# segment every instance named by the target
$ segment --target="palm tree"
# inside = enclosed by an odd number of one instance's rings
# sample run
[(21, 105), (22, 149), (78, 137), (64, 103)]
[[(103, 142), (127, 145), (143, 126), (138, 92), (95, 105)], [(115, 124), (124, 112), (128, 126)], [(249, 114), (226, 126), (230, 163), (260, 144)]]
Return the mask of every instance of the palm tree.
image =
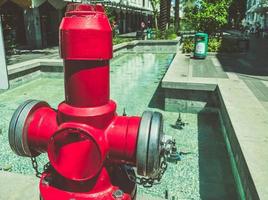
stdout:
[(167, 5), (167, 20), (168, 28), (170, 25), (170, 19), (171, 5), (171, 0), (168, 0)]
[(175, 17), (174, 22), (175, 32), (178, 33), (180, 25), (180, 21), (179, 16), (180, 12), (179, 14), (180, 4), (180, 0), (175, 0), (175, 14), (174, 12)]
[(160, 8), (159, 23), (159, 27), (161, 34), (161, 36), (162, 38), (167, 27), (168, 21), (168, 2), (171, 0), (160, 0)]

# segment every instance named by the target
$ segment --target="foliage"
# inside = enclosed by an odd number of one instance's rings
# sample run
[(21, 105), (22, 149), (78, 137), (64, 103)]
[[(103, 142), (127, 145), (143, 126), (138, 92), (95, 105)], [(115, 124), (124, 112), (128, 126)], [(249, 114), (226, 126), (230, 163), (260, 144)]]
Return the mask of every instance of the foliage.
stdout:
[(209, 34), (214, 34), (219, 31), (227, 24), (228, 20), (228, 9), (230, 4), (230, 0), (200, 0), (199, 3), (189, 8), (190, 7), (185, 8), (185, 18), (189, 20), (189, 21), (195, 29), (197, 31), (201, 31), (205, 32)]
[(190, 37), (186, 38), (183, 40), (182, 52), (185, 53), (190, 53), (194, 51), (194, 38)]
[(170, 27), (172, 28), (169, 28), (165, 31), (164, 36), (165, 39), (172, 40), (177, 38), (177, 35), (174, 27)]
[[(239, 52), (239, 48), (238, 46), (237, 39), (235, 38), (222, 38), (217, 36), (213, 36), (209, 38), (208, 47), (208, 52), (217, 52), (228, 53)], [(193, 37), (190, 37), (183, 39), (183, 43), (182, 52), (185, 53), (192, 53), (194, 50), (194, 42), (195, 42)]]
[(113, 15), (111, 7), (105, 6), (105, 12), (108, 17), (109, 21), (111, 25), (115, 22), (115, 16)]
[(177, 38), (177, 34), (175, 33), (173, 33), (166, 36), (167, 41), (168, 40), (175, 40)]
[(164, 31), (163, 32), (159, 30), (154, 30), (155, 35), (155, 39), (162, 40), (160, 39), (173, 40), (177, 38), (177, 33), (176, 35), (174, 27), (171, 27)]
[(222, 39), (219, 37), (212, 37), (209, 39), (208, 46), (208, 51), (211, 52), (219, 52), (221, 48), (222, 43)]
[(113, 39), (113, 45), (116, 45), (121, 43), (128, 42), (132, 41), (134, 39), (129, 38), (125, 38), (115, 37)]

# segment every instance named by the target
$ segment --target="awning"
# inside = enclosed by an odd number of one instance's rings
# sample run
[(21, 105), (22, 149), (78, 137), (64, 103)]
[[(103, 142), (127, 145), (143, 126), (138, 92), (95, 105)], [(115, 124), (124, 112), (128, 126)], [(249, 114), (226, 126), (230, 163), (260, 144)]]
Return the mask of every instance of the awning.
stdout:
[(35, 8), (40, 6), (41, 5), (47, 1), (45, 0), (32, 0), (32, 7)]
[[(32, 4), (32, 0), (10, 0), (11, 1), (18, 5), (19, 6), (26, 9), (26, 8), (30, 8)], [(1, 6), (7, 1), (9, 0), (1, 0), (0, 1), (0, 6)]]
[(23, 8), (27, 8), (31, 7), (32, 1), (30, 0), (10, 0), (15, 3), (21, 7)]
[(48, 1), (54, 8), (59, 9), (63, 9), (67, 4), (67, 2), (65, 2), (62, 0), (48, 0)]
[(0, 6), (1, 6), (8, 0), (0, 0)]
[(55, 8), (58, 9), (63, 9), (67, 4), (68, 3), (63, 0), (32, 0), (32, 7), (38, 7), (40, 6), (47, 1)]
[(134, 6), (130, 5), (126, 5), (121, 3), (117, 3), (113, 1), (113, 2), (109, 0), (108, 1), (100, 0), (92, 0), (89, 2), (96, 4), (96, 3), (100, 3), (106, 6), (115, 7), (113, 8), (118, 8), (126, 10), (130, 10), (142, 12), (144, 11), (145, 13), (146, 11), (151, 14), (152, 12), (152, 10), (141, 7)]

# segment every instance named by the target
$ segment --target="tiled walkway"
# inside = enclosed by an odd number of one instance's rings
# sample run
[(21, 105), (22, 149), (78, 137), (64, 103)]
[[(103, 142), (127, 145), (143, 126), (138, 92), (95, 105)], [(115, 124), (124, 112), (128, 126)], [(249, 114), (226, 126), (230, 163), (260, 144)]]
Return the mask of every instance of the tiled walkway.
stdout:
[(189, 55), (181, 55), (185, 61), (184, 70), (189, 68), (187, 76), (191, 77), (200, 78), (225, 79), (239, 79), (243, 80), (257, 98), (263, 105), (268, 112), (268, 39), (257, 39), (253, 37), (251, 38), (250, 49), (248, 53), (242, 54), (238, 54), (212, 55), (208, 56), (205, 60), (196, 60), (189, 57)]

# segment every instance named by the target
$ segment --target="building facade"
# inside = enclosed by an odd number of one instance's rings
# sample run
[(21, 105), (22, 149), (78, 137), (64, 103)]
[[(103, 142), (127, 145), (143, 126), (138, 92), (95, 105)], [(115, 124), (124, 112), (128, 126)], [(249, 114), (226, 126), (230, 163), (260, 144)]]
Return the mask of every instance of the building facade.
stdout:
[[(0, 13), (1, 17), (5, 43), (7, 45), (12, 47), (32, 49), (44, 48), (58, 45), (58, 31), (60, 22), (65, 12), (67, 4), (71, 2), (85, 2), (85, 0), (43, 0), (0, 0)], [(138, 30), (142, 21), (148, 22), (151, 18), (152, 10), (149, 0), (116, 0), (106, 1), (92, 1), (94, 3), (101, 3), (108, 7), (109, 13), (113, 15), (113, 18), (120, 34)]]
[(268, 26), (268, 0), (247, 0), (247, 7), (246, 18), (245, 20), (248, 25), (254, 28), (255, 27), (259, 24), (260, 25), (262, 29), (267, 30)]

